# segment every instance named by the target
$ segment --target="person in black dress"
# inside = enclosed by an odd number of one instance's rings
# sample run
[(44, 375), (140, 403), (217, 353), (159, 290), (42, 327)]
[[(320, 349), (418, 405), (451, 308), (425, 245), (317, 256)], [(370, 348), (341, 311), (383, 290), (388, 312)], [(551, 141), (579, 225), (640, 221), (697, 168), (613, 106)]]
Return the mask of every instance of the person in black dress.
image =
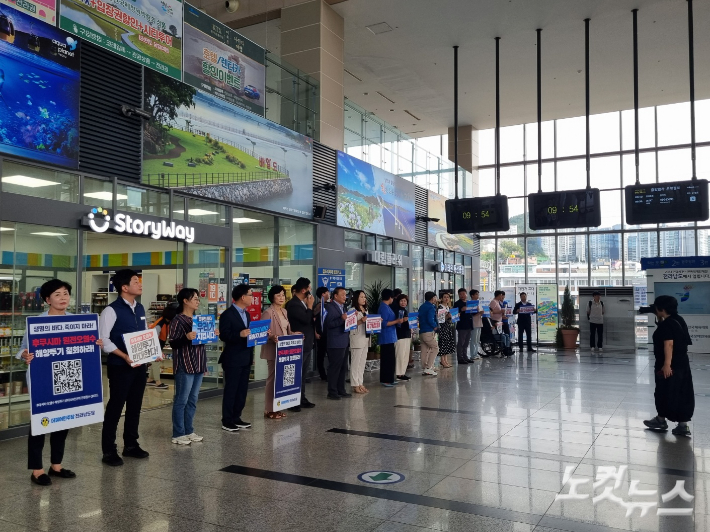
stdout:
[(665, 295), (657, 297), (654, 303), (655, 311), (659, 321), (653, 336), (654, 352), (655, 357), (654, 372), (656, 388), (654, 393), (657, 416), (643, 422), (648, 428), (657, 431), (666, 431), (668, 427), (666, 420), (677, 422), (678, 426), (671, 431), (676, 436), (690, 436), (690, 431), (687, 424), (693, 416), (695, 404), (693, 384), (687, 349), (692, 343), (685, 320), (677, 313), (678, 303), (675, 297)]

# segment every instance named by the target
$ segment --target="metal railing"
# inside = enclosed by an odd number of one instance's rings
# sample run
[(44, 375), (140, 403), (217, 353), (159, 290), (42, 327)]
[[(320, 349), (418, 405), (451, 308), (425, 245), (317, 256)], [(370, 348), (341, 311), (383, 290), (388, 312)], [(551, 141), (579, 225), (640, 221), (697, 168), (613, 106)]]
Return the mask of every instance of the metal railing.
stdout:
[(267, 171), (251, 171), (253, 172), (229, 173), (208, 173), (204, 172), (194, 173), (162, 173), (144, 174), (143, 179), (143, 183), (168, 188), (194, 186), (214, 185), (234, 183), (245, 183), (259, 181), (282, 179), (287, 179), (289, 175)]

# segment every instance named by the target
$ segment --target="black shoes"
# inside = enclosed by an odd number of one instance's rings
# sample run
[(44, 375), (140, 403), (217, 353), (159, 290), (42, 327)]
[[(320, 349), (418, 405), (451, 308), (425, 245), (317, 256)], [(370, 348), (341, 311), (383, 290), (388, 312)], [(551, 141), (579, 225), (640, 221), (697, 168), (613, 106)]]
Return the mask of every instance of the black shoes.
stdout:
[(397, 378), (398, 380), (407, 381), (411, 379), (411, 378), (406, 375), (400, 375), (402, 376), (397, 376)]
[(668, 431), (668, 426), (666, 421), (660, 421), (657, 416), (651, 419), (643, 421), (644, 425), (650, 429), (656, 431)]
[(49, 476), (54, 476), (67, 479), (76, 478), (76, 474), (73, 471), (63, 468), (59, 471), (55, 471), (54, 469), (50, 468), (49, 471)]
[(531, 347), (526, 350), (529, 352), (536, 352), (536, 349), (535, 349)]
[(468, 359), (458, 359), (458, 363), (461, 364), (469, 364), (469, 363)]
[(300, 406), (303, 408), (314, 408), (316, 405), (308, 400), (304, 398), (302, 401)]
[(681, 426), (679, 425), (673, 429), (672, 430), (672, 434), (677, 436), (681, 436), (690, 437), (691, 433), (689, 428), (686, 423), (686, 425)]
[(301, 410), (301, 406), (300, 406), (289, 407), (289, 411), (296, 412), (300, 412)]
[(339, 400), (342, 398), (338, 395), (328, 394), (327, 397), (327, 399), (334, 400)]
[(102, 458), (102, 462), (107, 465), (114, 467), (121, 466), (124, 464), (123, 460), (119, 457), (117, 452), (115, 450), (111, 453), (104, 454)]
[(338, 395), (345, 398), (352, 397), (352, 394), (350, 393), (345, 392), (343, 393), (339, 393)]
[(236, 426), (241, 429), (247, 429), (252, 427), (251, 423), (241, 420), (241, 418), (235, 422), (235, 424)]
[(35, 477), (34, 474), (31, 474), (31, 482), (38, 485), (43, 486), (48, 486), (52, 484), (52, 480), (51, 479), (47, 474), (43, 474), (38, 477)]
[(141, 448), (139, 445), (133, 446), (135, 447), (124, 448), (122, 455), (127, 457), (131, 457), (139, 459), (143, 459), (149, 457), (149, 453)]
[(229, 432), (236, 432), (240, 429), (239, 428), (236, 424), (232, 423), (223, 423), (222, 425), (222, 429)]

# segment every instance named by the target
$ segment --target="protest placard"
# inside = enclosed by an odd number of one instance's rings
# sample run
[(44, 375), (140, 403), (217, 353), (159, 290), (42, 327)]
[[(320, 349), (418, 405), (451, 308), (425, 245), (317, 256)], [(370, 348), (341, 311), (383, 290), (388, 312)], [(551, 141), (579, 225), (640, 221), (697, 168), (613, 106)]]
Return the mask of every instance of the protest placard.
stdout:
[(300, 405), (301, 395), (301, 385), (303, 350), (303, 335), (278, 336), (277, 340), (276, 353), (276, 362), (274, 388), (274, 395), (272, 411), (275, 412)]
[(449, 310), (450, 315), (452, 319), (451, 318), (452, 323), (456, 323), (460, 321), (459, 309), (453, 308)]
[(479, 305), (479, 301), (477, 300), (467, 300), (466, 303), (466, 308), (465, 313), (477, 313), (478, 311)]
[(377, 333), (381, 332), (381, 326), (382, 320), (381, 315), (372, 314), (367, 316), (366, 323), (366, 333)]
[(350, 309), (347, 313), (347, 317), (345, 321), (345, 331), (349, 331), (353, 330), (357, 328), (357, 313), (355, 309)]
[(155, 329), (150, 329), (131, 333), (124, 334), (123, 337), (127, 350), (126, 354), (130, 357), (132, 367), (136, 367), (154, 361), (162, 356), (162, 350), (160, 346), (158, 335)]
[(218, 339), (215, 333), (215, 315), (193, 315), (193, 332), (197, 333), (197, 337), (192, 342), (193, 345), (202, 345), (216, 342)]
[(409, 322), (409, 326), (411, 330), (418, 329), (418, 312), (411, 312), (408, 314)]
[(270, 327), (271, 321), (270, 319), (266, 320), (252, 321), (249, 326), (250, 333), (247, 338), (247, 346), (252, 347), (266, 344), (268, 340), (268, 332)]

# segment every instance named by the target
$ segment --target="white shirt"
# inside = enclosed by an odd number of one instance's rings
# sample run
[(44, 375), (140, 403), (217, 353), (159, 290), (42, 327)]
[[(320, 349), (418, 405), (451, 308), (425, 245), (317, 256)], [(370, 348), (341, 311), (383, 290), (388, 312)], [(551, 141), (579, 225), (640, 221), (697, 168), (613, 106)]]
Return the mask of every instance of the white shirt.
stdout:
[[(110, 334), (117, 320), (117, 316), (115, 311), (112, 306), (107, 306), (101, 313), (99, 321), (99, 336), (103, 342), (103, 351), (110, 354), (119, 349), (110, 339)], [(125, 303), (130, 306), (135, 315), (137, 303), (135, 300), (131, 303), (123, 298), (122, 298)]]
[(588, 307), (589, 322), (597, 324), (603, 324), (603, 317), (604, 309), (603, 304), (600, 299), (598, 303), (593, 300), (591, 302), (591, 307)]

